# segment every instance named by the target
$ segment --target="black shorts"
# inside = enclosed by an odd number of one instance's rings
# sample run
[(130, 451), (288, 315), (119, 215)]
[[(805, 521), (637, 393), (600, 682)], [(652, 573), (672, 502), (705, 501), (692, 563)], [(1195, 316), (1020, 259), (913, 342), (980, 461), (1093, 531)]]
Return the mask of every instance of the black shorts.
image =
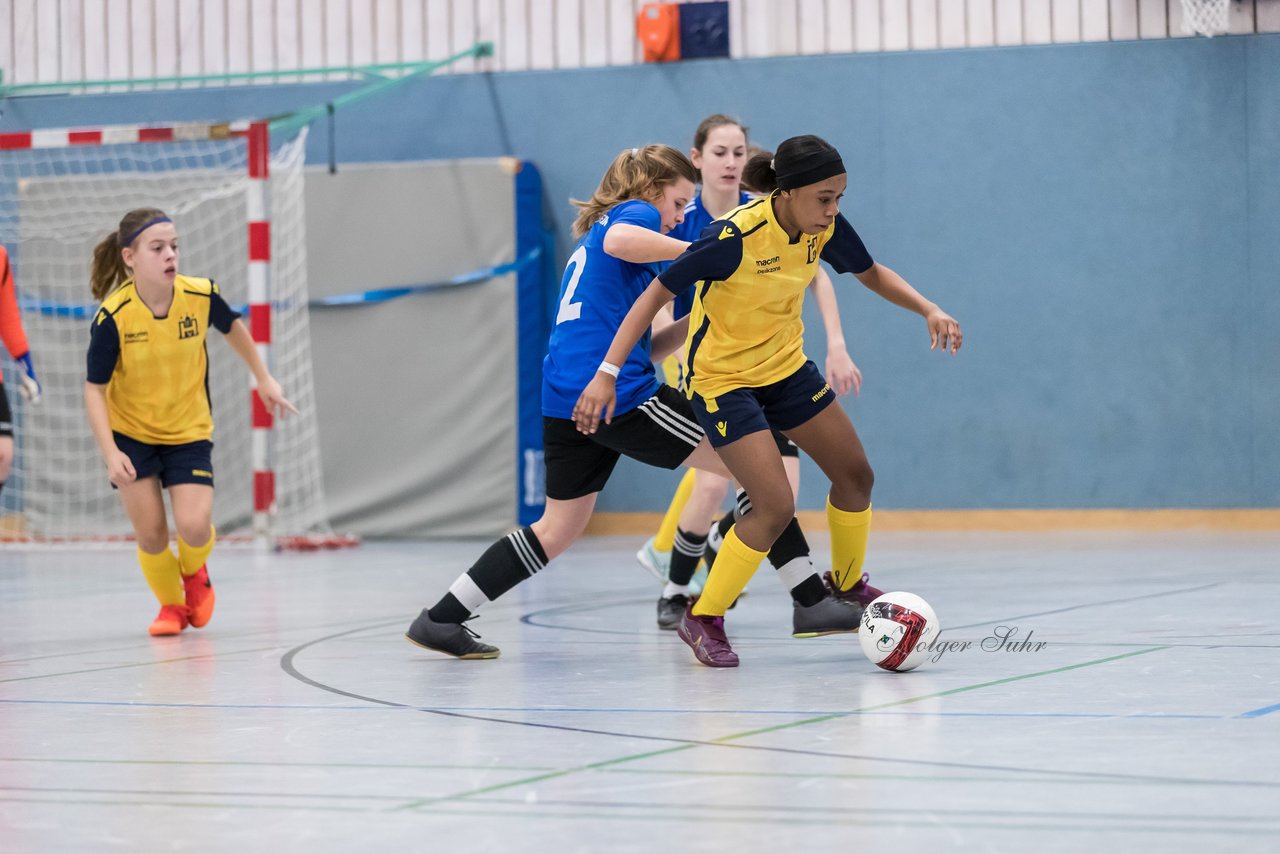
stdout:
[(806, 423), (834, 401), (835, 394), (811, 360), (786, 379), (762, 387), (736, 389), (708, 401), (695, 393), (692, 401), (694, 412), (714, 447), (721, 447), (752, 433), (766, 430), (786, 431)]
[(779, 430), (773, 429), (772, 435), (780, 453), (785, 458), (799, 458), (799, 450), (798, 446)]
[(0, 382), (0, 436), (7, 436), (12, 437), (14, 434), (12, 420), (12, 415), (6, 393), (3, 384)]
[(129, 457), (134, 467), (138, 481), (146, 477), (159, 476), (162, 486), (166, 488), (176, 484), (192, 483), (213, 486), (213, 476), (211, 458), (213, 443), (207, 440), (174, 445), (153, 444), (142, 442), (117, 432), (112, 432), (117, 447)]
[(543, 416), (544, 461), (546, 468), (546, 497), (557, 500), (569, 500), (602, 491), (620, 456), (624, 455), (653, 466), (669, 469), (678, 468), (703, 439), (703, 432), (696, 422), (689, 401), (677, 390), (661, 385), (656, 394), (631, 411), (613, 418), (611, 424), (601, 423), (596, 433), (588, 436), (579, 432), (572, 420)]

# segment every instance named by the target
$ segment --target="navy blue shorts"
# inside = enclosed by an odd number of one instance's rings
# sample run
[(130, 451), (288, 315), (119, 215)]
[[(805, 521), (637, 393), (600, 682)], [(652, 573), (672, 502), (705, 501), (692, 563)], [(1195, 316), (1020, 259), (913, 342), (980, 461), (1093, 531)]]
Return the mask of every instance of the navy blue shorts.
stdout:
[(145, 443), (117, 432), (112, 432), (117, 447), (129, 457), (135, 469), (138, 481), (147, 477), (158, 476), (164, 488), (177, 484), (192, 483), (213, 486), (212, 456), (213, 442), (205, 440), (175, 445), (164, 445)]
[(811, 360), (789, 377), (763, 387), (735, 389), (708, 401), (695, 393), (692, 398), (693, 410), (713, 446), (725, 446), (749, 434), (766, 430), (785, 431), (798, 427), (810, 420), (834, 401), (835, 394)]

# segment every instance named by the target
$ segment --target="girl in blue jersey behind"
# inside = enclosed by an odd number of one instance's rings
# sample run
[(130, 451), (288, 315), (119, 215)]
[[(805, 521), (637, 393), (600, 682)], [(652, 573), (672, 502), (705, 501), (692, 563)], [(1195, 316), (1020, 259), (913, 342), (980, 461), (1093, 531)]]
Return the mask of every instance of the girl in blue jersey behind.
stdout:
[[(705, 552), (709, 564), (734, 518), (732, 512), (713, 527), (708, 525), (723, 503), (730, 481), (711, 472), (691, 470), (683, 477), (664, 519), (660, 544), (655, 536), (636, 554), (642, 564), (667, 580), (657, 604), (657, 625), (664, 629), (676, 630), (695, 591), (694, 575)], [(690, 156), (701, 177), (699, 192), (684, 211), (684, 221), (670, 232), (673, 237), (691, 242), (698, 240), (706, 226), (753, 198), (741, 188), (747, 155), (747, 129), (740, 121), (723, 114), (714, 114), (702, 120), (695, 132)], [(808, 545), (797, 520), (792, 521), (770, 550), (769, 559), (793, 597), (793, 636), (806, 637), (857, 630), (861, 611), (829, 601), (822, 581), (813, 570)], [(840, 395), (860, 384), (861, 376), (846, 350), (831, 280), (819, 266), (810, 285), (819, 306), (829, 338), (826, 369)], [(797, 446), (776, 430), (774, 436), (794, 491), (798, 489), (800, 468)], [(694, 300), (690, 290), (674, 298), (671, 311), (676, 319), (688, 315)], [(668, 382), (683, 390), (680, 371), (667, 370)], [(859, 593), (879, 592), (863, 582)], [(665, 561), (659, 555), (659, 545), (670, 554)]]
[[(956, 354), (963, 340), (958, 323), (889, 268), (874, 262), (855, 230), (838, 211), (848, 178), (838, 151), (816, 136), (801, 136), (783, 141), (774, 158), (756, 157), (746, 165), (746, 183), (772, 192), (710, 225), (699, 241), (650, 284), (624, 319), (604, 359), (607, 364), (630, 350), (665, 303), (697, 285), (687, 340), (687, 385), (697, 416), (731, 473), (751, 497), (751, 507), (726, 535), (700, 598), (687, 609), (678, 631), (701, 663), (728, 668), (739, 664), (724, 632), (724, 614), (794, 516), (794, 498), (771, 429), (780, 430), (810, 455), (832, 482), (827, 507), (836, 591), (847, 594), (861, 581), (871, 514), (872, 471), (856, 431), (826, 381), (803, 352), (801, 309), (803, 293), (821, 257), (839, 272), (852, 272), (869, 290), (924, 317), (932, 346)], [(607, 373), (597, 373), (574, 408), (575, 423), (587, 436), (607, 427), (615, 410), (615, 379)]]
[[(246, 326), (224, 300), (213, 280), (178, 274), (178, 234), (170, 218), (154, 207), (131, 210), (94, 250), (90, 289), (101, 305), (91, 327), (84, 396), (89, 422), (112, 484), (116, 487), (135, 531), (139, 564), (161, 608), (149, 631), (152, 636), (176, 635), (188, 626), (203, 627), (212, 616), (215, 598), (205, 563), (216, 539), (213, 526), (212, 413), (208, 392), (207, 333), (216, 327), (253, 373), (261, 402), (274, 417), (297, 412), (263, 362)], [(177, 536), (177, 555), (171, 550), (163, 490), (168, 488)]]
[[(728, 474), (704, 435), (685, 396), (656, 380), (652, 359), (673, 351), (685, 336), (687, 321), (675, 323), (651, 338), (648, 328), (611, 362), (602, 361), (620, 322), (657, 272), (657, 264), (675, 259), (689, 244), (666, 235), (682, 221), (684, 208), (692, 198), (696, 174), (690, 160), (677, 150), (661, 144), (622, 151), (610, 165), (590, 201), (580, 203), (573, 233), (580, 239), (565, 268), (543, 371), (544, 457), (546, 469), (546, 508), (540, 520), (493, 543), (434, 606), (423, 610), (405, 634), (415, 644), (464, 659), (496, 659), (500, 649), (479, 641), (465, 624), (475, 610), (539, 571), (582, 535), (597, 500), (621, 454), (669, 470), (684, 464)], [(617, 396), (617, 417), (609, 427), (587, 437), (576, 430), (571, 416), (578, 397), (599, 369), (609, 373)]]

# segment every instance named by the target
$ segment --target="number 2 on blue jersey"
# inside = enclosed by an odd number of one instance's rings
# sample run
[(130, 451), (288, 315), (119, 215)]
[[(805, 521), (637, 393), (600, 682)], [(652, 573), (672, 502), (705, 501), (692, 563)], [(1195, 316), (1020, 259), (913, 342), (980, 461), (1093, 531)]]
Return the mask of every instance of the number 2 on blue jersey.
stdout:
[(587, 255), (586, 246), (579, 246), (569, 259), (568, 266), (573, 268), (569, 281), (560, 302), (556, 320), (557, 325), (563, 322), (578, 319), (581, 314), (582, 304), (571, 302), (583, 272)]

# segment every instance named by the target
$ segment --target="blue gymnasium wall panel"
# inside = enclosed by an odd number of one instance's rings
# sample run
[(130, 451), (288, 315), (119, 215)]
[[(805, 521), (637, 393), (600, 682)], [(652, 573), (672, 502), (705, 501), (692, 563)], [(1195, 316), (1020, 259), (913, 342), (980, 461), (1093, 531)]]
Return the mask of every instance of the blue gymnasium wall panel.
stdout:
[[(362, 161), (516, 154), (539, 164), (560, 264), (571, 249), (569, 196), (586, 197), (617, 150), (655, 140), (686, 147), (696, 121), (709, 112), (738, 113), (752, 128), (752, 139), (771, 146), (794, 132), (817, 132), (840, 146), (851, 171), (845, 210), (876, 255), (962, 320), (968, 343), (955, 360), (928, 351), (922, 321), (872, 296), (848, 276), (837, 280), (847, 340), (867, 379), (860, 399), (844, 399), (877, 470), (876, 503), (883, 508), (1269, 506), (1280, 504), (1280, 395), (1273, 377), (1280, 366), (1280, 254), (1275, 237), (1280, 216), (1280, 36), (1248, 37), (772, 59), (429, 79), (352, 108), (337, 118), (338, 159)], [(28, 100), (8, 104), (0, 128), (273, 113), (323, 100), (351, 88), (348, 84), (213, 93)], [(659, 510), (676, 476), (625, 462), (599, 504), (603, 510)], [(806, 461), (801, 507), (821, 508), (826, 487), (820, 473)], [(809, 352), (820, 365), (826, 348), (820, 319), (811, 306), (806, 313)], [(318, 125), (310, 141), (309, 163), (326, 158), (328, 134)]]

